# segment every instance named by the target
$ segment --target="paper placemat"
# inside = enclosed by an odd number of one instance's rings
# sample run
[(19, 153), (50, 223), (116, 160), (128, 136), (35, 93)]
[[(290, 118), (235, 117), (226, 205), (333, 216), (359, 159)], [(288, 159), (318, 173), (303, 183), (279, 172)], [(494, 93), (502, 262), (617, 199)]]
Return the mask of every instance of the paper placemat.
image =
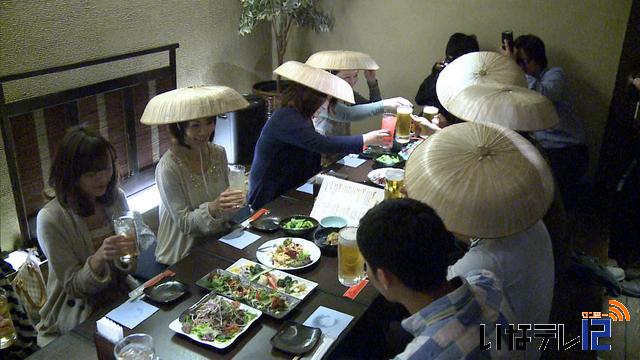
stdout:
[(130, 329), (134, 328), (157, 311), (158, 311), (158, 308), (145, 302), (140, 299), (131, 302), (127, 301), (116, 308), (107, 313), (106, 317)]
[(344, 157), (338, 161), (337, 162), (338, 164), (342, 164), (346, 166), (355, 168), (366, 162), (366, 159), (362, 159), (358, 157), (358, 154), (349, 154)]
[(224, 243), (239, 249), (243, 249), (260, 238), (260, 235), (257, 235), (245, 230), (241, 235), (235, 238), (231, 239), (220, 239), (220, 241)]
[(319, 306), (307, 319), (303, 324), (304, 325), (321, 329), (323, 334), (334, 339), (338, 338), (341, 333), (349, 324), (354, 317), (352, 316), (323, 306)]
[(296, 189), (297, 191), (313, 195), (313, 184), (311, 183), (305, 183), (305, 184), (301, 186)]

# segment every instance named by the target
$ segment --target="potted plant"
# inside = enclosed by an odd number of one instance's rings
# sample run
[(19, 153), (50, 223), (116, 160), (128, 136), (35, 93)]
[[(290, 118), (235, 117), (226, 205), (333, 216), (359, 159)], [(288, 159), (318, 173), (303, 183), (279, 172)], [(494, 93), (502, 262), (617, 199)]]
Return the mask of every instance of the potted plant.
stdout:
[[(271, 23), (272, 32), (275, 37), (277, 56), (277, 67), (283, 63), (289, 39), (291, 26), (295, 24), (298, 28), (310, 28), (315, 31), (328, 32), (333, 28), (333, 19), (318, 7), (319, 0), (240, 0), (242, 7), (242, 11), (239, 24), (239, 35), (245, 35), (251, 33), (257, 24), (261, 21), (267, 21)], [(254, 93), (262, 96), (267, 100), (268, 108), (268, 117), (272, 113), (274, 96), (279, 94), (282, 87), (286, 86), (285, 82), (280, 82), (278, 78), (276, 81), (259, 82), (253, 86)]]

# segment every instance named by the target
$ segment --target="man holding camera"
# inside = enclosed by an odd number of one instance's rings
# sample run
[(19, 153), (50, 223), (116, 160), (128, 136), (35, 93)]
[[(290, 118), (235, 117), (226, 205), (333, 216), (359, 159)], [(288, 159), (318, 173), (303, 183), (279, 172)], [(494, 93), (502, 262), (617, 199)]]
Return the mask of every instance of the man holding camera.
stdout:
[(536, 36), (531, 34), (519, 36), (512, 45), (508, 39), (503, 40), (502, 52), (513, 59), (521, 68), (525, 72), (529, 89), (535, 90), (548, 98), (553, 102), (561, 122), (555, 128), (533, 132), (532, 136), (545, 150), (549, 159), (552, 170), (559, 184), (564, 203), (569, 210), (576, 207), (579, 180), (586, 172), (588, 165), (588, 149), (586, 145), (582, 121), (574, 116), (572, 106), (569, 100), (567, 81), (563, 70), (559, 67), (548, 67), (545, 46), (542, 40)]

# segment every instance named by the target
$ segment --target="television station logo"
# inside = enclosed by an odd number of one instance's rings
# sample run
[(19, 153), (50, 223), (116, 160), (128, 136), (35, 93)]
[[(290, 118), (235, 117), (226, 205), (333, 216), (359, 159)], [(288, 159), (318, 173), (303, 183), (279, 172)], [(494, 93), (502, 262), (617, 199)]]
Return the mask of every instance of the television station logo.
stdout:
[(565, 338), (565, 324), (496, 324), (496, 331), (495, 344), (486, 341), (485, 330), (485, 324), (480, 324), (480, 342), (482, 350), (490, 350), (493, 346), (497, 350), (524, 351), (533, 339), (541, 339), (539, 350), (554, 350), (549, 345), (552, 339), (556, 340), (557, 345), (556, 349), (561, 351), (570, 349), (580, 343), (581, 350), (611, 351), (611, 344), (600, 343), (600, 339), (611, 339), (611, 328), (612, 322), (631, 321), (630, 314), (626, 306), (617, 300), (609, 299), (609, 313), (582, 311), (581, 330), (581, 335), (571, 339)]

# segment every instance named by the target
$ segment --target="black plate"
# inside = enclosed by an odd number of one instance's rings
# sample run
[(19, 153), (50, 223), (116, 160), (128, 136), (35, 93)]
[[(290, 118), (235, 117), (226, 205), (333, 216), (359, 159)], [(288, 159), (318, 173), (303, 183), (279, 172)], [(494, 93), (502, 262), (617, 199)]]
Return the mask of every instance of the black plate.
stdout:
[[(313, 232), (319, 225), (318, 220), (306, 215), (295, 215), (281, 219), (280, 223), (280, 227), (283, 231), (286, 234), (293, 237), (303, 237), (308, 234)], [(282, 226), (287, 223), (294, 218), (303, 219), (308, 220), (312, 222), (314, 226), (306, 229), (286, 229)]]
[(276, 348), (285, 352), (297, 355), (305, 353), (311, 350), (316, 344), (320, 338), (321, 330), (318, 328), (309, 327), (292, 321), (287, 321), (271, 339), (271, 344)]
[(321, 227), (314, 233), (313, 239), (315, 244), (320, 248), (322, 253), (327, 256), (337, 256), (337, 245), (330, 245), (326, 243), (326, 239), (328, 235), (334, 232), (339, 232), (341, 228), (329, 227), (325, 228)]
[(180, 282), (174, 280), (170, 280), (161, 283), (154, 286), (150, 287), (144, 289), (144, 294), (150, 299), (155, 302), (160, 303), (168, 303), (175, 300), (179, 298), (186, 293), (187, 289), (186, 285)]
[(280, 218), (273, 216), (264, 216), (250, 223), (251, 228), (264, 232), (274, 232), (278, 230), (279, 226)]
[[(374, 163), (373, 168), (375, 169), (384, 167), (403, 168), (405, 164), (405, 160), (399, 155), (395, 153), (385, 153), (380, 155), (374, 159)], [(394, 164), (393, 165), (380, 162), (378, 158), (383, 155), (387, 155), (397, 157), (400, 161)]]

